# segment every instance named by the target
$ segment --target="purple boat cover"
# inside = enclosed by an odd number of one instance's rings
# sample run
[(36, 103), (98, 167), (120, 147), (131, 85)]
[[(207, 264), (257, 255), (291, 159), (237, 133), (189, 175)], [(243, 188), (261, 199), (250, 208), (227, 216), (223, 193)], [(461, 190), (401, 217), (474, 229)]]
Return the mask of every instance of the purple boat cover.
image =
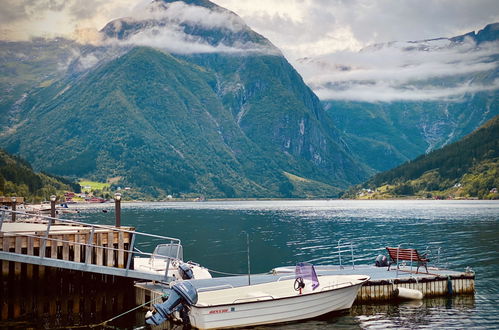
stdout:
[(312, 289), (315, 290), (318, 286), (319, 288), (319, 283), (317, 275), (313, 265), (309, 263), (301, 262), (303, 263), (297, 263), (296, 265), (295, 274), (295, 278), (297, 278), (301, 277), (303, 280), (307, 280), (312, 281)]

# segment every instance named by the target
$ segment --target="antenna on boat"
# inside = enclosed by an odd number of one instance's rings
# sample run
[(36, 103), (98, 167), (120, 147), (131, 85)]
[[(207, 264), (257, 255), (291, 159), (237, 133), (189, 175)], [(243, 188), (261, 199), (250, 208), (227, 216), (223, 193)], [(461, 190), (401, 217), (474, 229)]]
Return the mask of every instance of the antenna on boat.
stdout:
[(243, 231), (241, 232), (246, 234), (247, 250), (247, 260), (248, 278), (248, 285), (251, 285), (250, 272), (251, 267), (250, 262), (250, 254), (249, 237), (249, 233), (245, 231)]

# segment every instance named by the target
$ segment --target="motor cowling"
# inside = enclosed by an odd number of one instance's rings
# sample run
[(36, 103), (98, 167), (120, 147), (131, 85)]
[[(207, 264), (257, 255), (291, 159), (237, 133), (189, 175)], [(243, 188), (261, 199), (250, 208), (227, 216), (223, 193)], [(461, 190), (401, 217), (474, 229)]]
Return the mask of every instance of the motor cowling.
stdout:
[(179, 266), (179, 272), (183, 280), (193, 279), (194, 277), (193, 271), (187, 263), (181, 263)]
[(188, 282), (181, 282), (174, 285), (171, 289), (170, 294), (168, 298), (164, 303), (160, 304), (153, 304), (155, 311), (150, 317), (146, 318), (146, 323), (152, 325), (159, 325), (166, 321), (173, 312), (178, 309), (182, 309), (186, 306), (188, 306), (196, 304), (198, 299), (198, 295), (196, 290), (192, 284)]
[(388, 261), (386, 256), (384, 255), (378, 255), (376, 258), (375, 262), (375, 266), (378, 267), (387, 267), (388, 265)]

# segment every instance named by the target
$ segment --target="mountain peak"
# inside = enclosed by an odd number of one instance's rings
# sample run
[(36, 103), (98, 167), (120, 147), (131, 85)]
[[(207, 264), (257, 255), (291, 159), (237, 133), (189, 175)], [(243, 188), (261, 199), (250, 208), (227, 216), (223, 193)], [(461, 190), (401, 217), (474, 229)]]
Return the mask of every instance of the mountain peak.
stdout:
[(209, 8), (216, 8), (214, 7), (222, 8), (208, 0), (155, 0), (152, 2), (166, 3), (183, 2), (188, 5), (192, 5)]
[(474, 40), (478, 44), (485, 42), (497, 41), (499, 38), (499, 23), (494, 23), (486, 25), (482, 30), (480, 30), (476, 33), (473, 31), (466, 33), (466, 34), (450, 38), (451, 41), (456, 42), (463, 42), (466, 38), (470, 38)]
[(180, 54), (228, 52), (244, 52), (253, 51), (267, 53), (280, 54), (280, 51), (265, 38), (254, 31), (236, 14), (207, 0), (187, 0), (183, 1), (163, 0), (155, 0), (136, 12), (133, 17), (117, 19), (108, 23), (101, 31), (109, 42), (117, 41), (129, 45), (147, 46), (164, 49), (170, 52)]

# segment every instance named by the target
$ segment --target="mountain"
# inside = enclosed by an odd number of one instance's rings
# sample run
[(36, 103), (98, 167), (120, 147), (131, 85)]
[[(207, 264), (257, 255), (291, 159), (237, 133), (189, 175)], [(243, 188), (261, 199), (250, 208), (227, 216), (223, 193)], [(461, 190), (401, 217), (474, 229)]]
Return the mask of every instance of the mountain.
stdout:
[(493, 198), (498, 200), (499, 196), (497, 191), (499, 184), (499, 116), (496, 116), (478, 129), (461, 140), (429, 153), (388, 171), (376, 175), (364, 184), (350, 190), (346, 195), (350, 197), (361, 196), (371, 198), (390, 198), (403, 196), (436, 197)]
[[(318, 197), (335, 196), (343, 188), (366, 179), (370, 172), (352, 156), (330, 118), (325, 113), (319, 100), (305, 84), (297, 72), (268, 40), (254, 32), (236, 15), (208, 1), (154, 1), (145, 11), (132, 18), (124, 18), (110, 22), (101, 31), (102, 40), (100, 45), (80, 47), (80, 56), (70, 64), (64, 76), (48, 85), (33, 89), (19, 107), (17, 123), (0, 132), (0, 141), (8, 151), (26, 158), (36, 168), (60, 175), (83, 177), (102, 181), (111, 179), (115, 184), (131, 186), (149, 196), (160, 197), (169, 194), (216, 197)], [(82, 67), (91, 58), (94, 64)]]
[(2, 127), (13, 126), (18, 123), (18, 117), (22, 103), (26, 100), (29, 91), (34, 88), (46, 86), (63, 77), (66, 73), (66, 69), (78, 48), (75, 42), (64, 39), (46, 39), (38, 38), (28, 42), (18, 42), (0, 41), (0, 89), (1, 93), (0, 102), (0, 124)]
[(499, 114), (498, 92), (499, 88), (499, 23), (488, 25), (482, 30), (455, 37), (428, 40), (377, 44), (352, 53), (302, 59), (297, 69), (304, 73), (305, 79), (321, 99), (328, 114), (341, 132), (352, 153), (375, 171), (385, 171), (407, 161), (458, 140)]
[(79, 187), (78, 183), (43, 173), (35, 173), (29, 164), (25, 161), (17, 157), (11, 155), (0, 149), (0, 196), (24, 196), (28, 201), (33, 202), (44, 200), (48, 200), (50, 196), (62, 191), (79, 191)]

